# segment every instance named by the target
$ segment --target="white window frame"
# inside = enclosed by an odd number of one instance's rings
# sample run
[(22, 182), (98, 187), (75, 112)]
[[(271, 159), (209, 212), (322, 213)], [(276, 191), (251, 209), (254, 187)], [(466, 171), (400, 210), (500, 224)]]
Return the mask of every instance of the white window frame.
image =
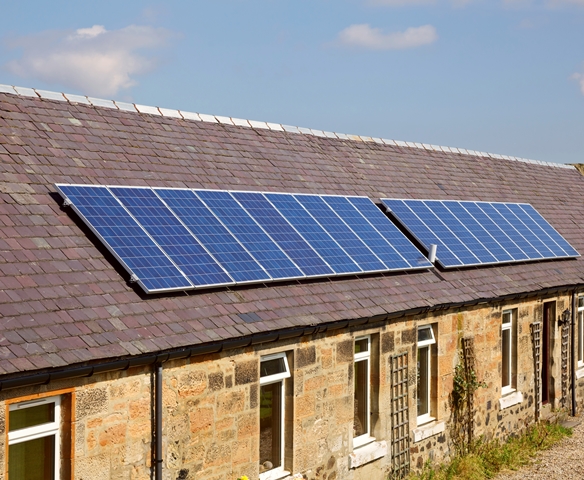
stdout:
[(354, 353), (354, 365), (358, 362), (366, 362), (366, 388), (367, 396), (365, 418), (367, 423), (364, 427), (365, 433), (357, 437), (353, 437), (353, 447), (357, 448), (372, 442), (376, 439), (371, 436), (371, 421), (370, 417), (371, 413), (371, 384), (370, 380), (371, 372), (371, 350), (372, 344), (371, 339), (371, 335), (367, 335), (363, 336), (355, 337), (355, 343), (363, 340), (367, 340), (367, 350), (364, 352)]
[[(513, 369), (515, 352), (514, 343), (514, 334), (515, 312), (514, 308), (502, 311), (501, 332), (509, 331), (509, 351), (507, 352), (509, 379), (509, 384), (505, 385), (502, 384), (501, 391), (502, 395), (506, 395), (516, 391), (516, 388), (513, 384), (513, 379), (514, 373)], [(503, 340), (501, 335), (501, 360), (503, 364), (504, 359), (503, 344)], [(510, 321), (505, 323), (505, 318), (508, 314)], [(502, 365), (501, 375), (503, 375), (503, 365)], [(502, 376), (501, 379), (503, 381)]]
[(578, 341), (577, 360), (577, 364), (578, 368), (584, 367), (584, 296), (578, 296)]
[[(428, 397), (426, 400), (429, 408), (427, 413), (422, 415), (417, 416), (417, 425), (419, 426), (435, 420), (431, 413), (431, 408), (432, 362), (431, 358), (432, 356), (431, 345), (435, 344), (436, 342), (433, 329), (431, 325), (425, 325), (418, 327), (417, 334), (422, 330), (429, 330), (431, 334), (429, 339), (417, 342), (417, 349), (418, 351), (423, 348), (428, 350), (426, 370), (428, 373), (426, 381), (427, 381), (427, 393)], [(418, 397), (420, 394), (418, 391), (417, 393)]]
[[(260, 480), (274, 480), (279, 479), (289, 474), (289, 472), (284, 469), (285, 451), (285, 387), (284, 380), (291, 377), (289, 366), (287, 359), (286, 353), (279, 353), (262, 356), (260, 362), (260, 388), (262, 386), (280, 382), (281, 384), (281, 409), (280, 428), (281, 436), (280, 441), (281, 451), (280, 466), (259, 474)], [(279, 358), (283, 359), (285, 370), (284, 372), (263, 377), (261, 375), (261, 363)]]
[(45, 437), (54, 436), (55, 438), (54, 479), (60, 479), (60, 467), (61, 459), (60, 450), (61, 436), (60, 432), (61, 414), (61, 396), (54, 396), (10, 404), (9, 411), (15, 411), (52, 403), (54, 404), (54, 421), (42, 424), (11, 431), (9, 421), (8, 424), (8, 446)]

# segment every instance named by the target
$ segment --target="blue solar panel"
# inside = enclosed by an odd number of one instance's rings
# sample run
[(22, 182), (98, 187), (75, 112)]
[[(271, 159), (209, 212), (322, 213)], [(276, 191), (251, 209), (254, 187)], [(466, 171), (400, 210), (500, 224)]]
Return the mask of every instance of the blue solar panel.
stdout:
[(387, 206), (394, 215), (402, 224), (425, 248), (429, 250), (432, 244), (438, 245), (438, 249), (440, 253), (439, 262), (444, 266), (460, 266), (464, 264), (461, 261), (421, 218), (418, 217), (412, 208), (416, 208), (419, 205), (423, 205), (422, 201), (409, 201), (397, 200), (383, 199), (382, 203)]
[(71, 202), (76, 211), (131, 274), (136, 276), (140, 285), (148, 292), (193, 288), (193, 286), (122, 206), (106, 187), (90, 186), (56, 185), (62, 194)]
[(328, 264), (337, 274), (361, 273), (363, 271), (359, 267), (348, 255), (315, 220), (292, 195), (284, 194), (276, 194), (266, 193), (265, 196), (312, 247)]
[(333, 271), (326, 263), (306, 242), (271, 203), (261, 193), (243, 192), (232, 192), (233, 197), (240, 203), (253, 218), (296, 264), (306, 276), (334, 275)]
[(209, 254), (152, 190), (148, 188), (136, 188), (110, 187), (110, 191), (115, 195), (139, 223), (195, 286), (209, 286), (233, 284), (234, 282), (218, 263)]
[(249, 215), (232, 196), (229, 192), (223, 191), (195, 190), (197, 195), (209, 208), (226, 227), (264, 268), (273, 279), (283, 279), (304, 277), (304, 275), (292, 261)]
[[(402, 225), (410, 231), (425, 248), (429, 249), (432, 244), (438, 245), (437, 260), (443, 267), (468, 266), (473, 265), (579, 256), (578, 252), (573, 249), (533, 207), (523, 204), (457, 201), (432, 201), (384, 199), (382, 201), (392, 212)], [(461, 262), (453, 261), (453, 255)]]
[(177, 216), (190, 231), (224, 268), (237, 283), (256, 282), (270, 280), (269, 276), (256, 261), (195, 194), (191, 190), (161, 189), (156, 188), (155, 192)]
[(320, 196), (312, 195), (295, 195), (296, 200), (303, 205), (312, 216), (347, 253), (360, 267), (364, 271), (374, 272), (388, 269), (383, 263), (360, 239)]
[(548, 236), (555, 243), (565, 252), (567, 257), (575, 257), (580, 255), (550, 224), (529, 204), (521, 204), (520, 206)]
[[(363, 233), (361, 237), (385, 264), (390, 270), (394, 270), (422, 268), (428, 268), (432, 266), (431, 264), (411, 242), (387, 217), (369, 198), (361, 197), (347, 197), (347, 199), (375, 230), (383, 241), (379, 240), (374, 233), (369, 234), (367, 228), (363, 226)], [(347, 221), (344, 210), (336, 211)], [(349, 212), (346, 217), (353, 217)], [(330, 198), (339, 198), (337, 197), (327, 197)]]

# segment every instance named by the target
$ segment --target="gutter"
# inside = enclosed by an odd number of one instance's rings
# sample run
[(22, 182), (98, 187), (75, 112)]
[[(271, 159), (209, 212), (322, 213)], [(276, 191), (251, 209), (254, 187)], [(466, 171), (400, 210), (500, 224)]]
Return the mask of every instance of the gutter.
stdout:
[(336, 330), (363, 325), (384, 322), (399, 318), (455, 308), (500, 302), (515, 299), (522, 299), (539, 295), (555, 294), (570, 291), (575, 295), (575, 288), (584, 287), (582, 284), (569, 287), (558, 287), (543, 289), (535, 292), (507, 295), (489, 299), (479, 299), (467, 302), (455, 302), (436, 305), (432, 307), (421, 307), (368, 317), (346, 320), (311, 326), (285, 329), (278, 331), (260, 333), (207, 344), (203, 344), (159, 353), (138, 355), (128, 358), (81, 366), (71, 366), (46, 372), (29, 375), (20, 375), (0, 381), (0, 391), (37, 385), (44, 385), (60, 380), (89, 377), (103, 373), (126, 370), (130, 368), (160, 364), (173, 360), (183, 359), (266, 343)]

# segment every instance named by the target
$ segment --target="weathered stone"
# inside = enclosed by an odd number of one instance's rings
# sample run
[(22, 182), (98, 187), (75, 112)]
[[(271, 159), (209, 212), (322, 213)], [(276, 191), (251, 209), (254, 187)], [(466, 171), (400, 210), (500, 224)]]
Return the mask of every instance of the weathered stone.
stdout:
[(235, 367), (235, 385), (242, 385), (250, 383), (257, 382), (259, 378), (259, 363), (257, 359), (246, 361), (236, 362)]
[(303, 368), (316, 362), (316, 349), (314, 345), (308, 347), (296, 349), (295, 354), (295, 360), (297, 368)]

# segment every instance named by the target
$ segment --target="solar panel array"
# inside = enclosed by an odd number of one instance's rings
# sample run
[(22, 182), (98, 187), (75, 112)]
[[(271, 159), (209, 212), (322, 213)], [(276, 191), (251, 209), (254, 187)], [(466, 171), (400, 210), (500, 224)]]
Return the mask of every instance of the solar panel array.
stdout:
[(483, 265), (511, 262), (578, 257), (579, 253), (529, 204), (485, 202), (387, 199), (381, 201), (401, 224), (428, 250), (432, 244), (437, 245), (436, 259), (444, 268)]
[(147, 293), (315, 277), (430, 268), (431, 264), (392, 222), (366, 197), (340, 196), (132, 187), (116, 187), (59, 184), (55, 187), (86, 223)]

